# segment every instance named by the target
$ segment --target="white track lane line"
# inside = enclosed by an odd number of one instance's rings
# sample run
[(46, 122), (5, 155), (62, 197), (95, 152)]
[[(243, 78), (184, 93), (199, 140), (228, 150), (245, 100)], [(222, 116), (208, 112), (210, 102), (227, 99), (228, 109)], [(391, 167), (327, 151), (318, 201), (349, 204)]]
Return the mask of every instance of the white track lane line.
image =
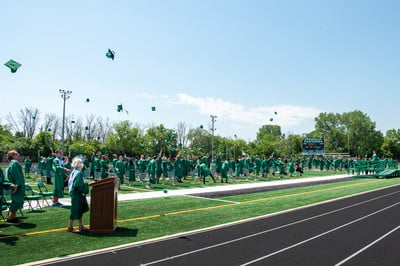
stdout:
[(192, 254), (196, 253), (217, 247), (225, 245), (236, 242), (256, 236), (274, 231), (304, 222), (311, 220), (331, 214), (347, 209), (354, 207), (376, 200), (392, 195), (399, 193), (400, 191), (396, 191), (391, 193), (380, 196), (344, 207), (324, 213), (294, 222), (284, 225), (256, 233), (242, 237), (234, 239), (224, 242), (209, 246), (191, 251), (171, 256), (161, 259), (146, 263), (141, 264), (144, 265), (151, 265), (162, 262)]
[(311, 241), (318, 238), (326, 235), (343, 228), (347, 226), (355, 223), (386, 210), (396, 206), (400, 204), (400, 202), (395, 203), (389, 206), (364, 216), (350, 222), (337, 227), (320, 234), (316, 235), (312, 237), (297, 243), (282, 249), (266, 255), (253, 260), (240, 265), (244, 266), (252, 264), (258, 262), (267, 258), (283, 252)]
[(361, 253), (367, 249), (385, 238), (397, 230), (400, 229), (400, 225), (398, 226), (382, 236), (369, 244), (363, 248), (356, 252), (350, 256), (341, 261), (336, 264), (335, 265), (335, 266), (339, 266), (345, 263), (356, 256)]
[(185, 195), (183, 196), (194, 198), (213, 201), (225, 202), (229, 203), (240, 204), (240, 202), (231, 201), (227, 200), (224, 200), (216, 198), (212, 198), (202, 197), (190, 195)]

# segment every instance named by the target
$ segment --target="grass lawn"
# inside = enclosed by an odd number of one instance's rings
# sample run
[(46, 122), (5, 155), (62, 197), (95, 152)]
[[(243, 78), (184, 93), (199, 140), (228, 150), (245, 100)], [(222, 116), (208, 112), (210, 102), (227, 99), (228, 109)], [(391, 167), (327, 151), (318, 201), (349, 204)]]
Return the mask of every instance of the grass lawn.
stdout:
[[(350, 181), (274, 191), (225, 197), (219, 199), (232, 201), (233, 203), (213, 200), (180, 196), (118, 202), (118, 229), (112, 234), (69, 233), (65, 231), (69, 217), (69, 209), (59, 208), (45, 208), (40, 212), (24, 211), (25, 223), (18, 226), (13, 226), (0, 222), (0, 264), (5, 265), (25, 263), (45, 259), (125, 244), (212, 226), (273, 213), (366, 191), (398, 184), (400, 179), (395, 178), (391, 179), (355, 179)], [(89, 225), (89, 215), (87, 212), (84, 216), (84, 223)], [(320, 176), (321, 172), (315, 174)]]

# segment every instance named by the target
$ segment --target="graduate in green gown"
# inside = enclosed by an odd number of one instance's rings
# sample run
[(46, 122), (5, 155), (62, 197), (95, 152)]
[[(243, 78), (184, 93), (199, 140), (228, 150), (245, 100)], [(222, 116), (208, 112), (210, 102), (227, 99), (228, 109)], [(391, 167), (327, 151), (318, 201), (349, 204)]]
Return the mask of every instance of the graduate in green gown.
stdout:
[(21, 165), (18, 161), (20, 157), (19, 153), (14, 150), (10, 150), (7, 154), (8, 161), (10, 162), (7, 169), (6, 176), (7, 180), (11, 183), (10, 186), (12, 188), (11, 199), (12, 201), (10, 207), (9, 206), (10, 214), (7, 220), (7, 224), (19, 224), (24, 222), (24, 221), (16, 217), (17, 211), (23, 208), (24, 201), (25, 195), (25, 180)]
[(223, 183), (225, 178), (225, 183), (228, 183), (228, 171), (230, 167), (230, 164), (228, 160), (226, 160), (222, 163), (221, 170), (221, 183)]
[(61, 156), (62, 156), (62, 151), (58, 149), (55, 152), (55, 157), (53, 161), (54, 181), (53, 199), (53, 203), (52, 206), (55, 207), (62, 207), (63, 205), (59, 202), (59, 198), (63, 198), (64, 196), (64, 182), (68, 176), (68, 175), (71, 171), (67, 168), (64, 165), (64, 163)]
[(129, 185), (132, 186), (133, 184), (136, 180), (136, 171), (135, 158), (133, 157), (129, 159), (128, 174)]
[(68, 182), (69, 194), (71, 198), (70, 220), (68, 224), (67, 231), (72, 232), (79, 232), (73, 228), (73, 224), (74, 220), (78, 220), (79, 231), (83, 231), (89, 230), (83, 226), (82, 219), (83, 213), (89, 210), (83, 203), (83, 201), (89, 191), (88, 183), (85, 183), (85, 175), (81, 168), (85, 167), (81, 157), (75, 157), (72, 161), (72, 167), (74, 168), (70, 175)]
[(115, 164), (115, 169), (117, 177), (118, 176), (120, 183), (119, 181), (119, 185), (124, 184), (125, 175), (126, 171), (126, 167), (124, 161), (123, 162), (124, 157), (121, 155), (119, 155), (118, 160)]
[(24, 173), (26, 178), (30, 178), (30, 174), (32, 165), (32, 161), (29, 156), (26, 156), (25, 160), (24, 161)]

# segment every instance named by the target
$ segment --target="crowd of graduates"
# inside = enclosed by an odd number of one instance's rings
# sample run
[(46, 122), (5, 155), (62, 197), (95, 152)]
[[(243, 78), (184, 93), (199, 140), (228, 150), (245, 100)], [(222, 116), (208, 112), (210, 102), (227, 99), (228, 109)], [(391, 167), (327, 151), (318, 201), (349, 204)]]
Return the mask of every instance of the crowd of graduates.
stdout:
[(188, 179), (196, 179), (206, 185), (206, 178), (210, 177), (213, 182), (219, 182), (238, 181), (244, 178), (266, 178), (270, 175), (279, 178), (296, 174), (300, 176), (306, 171), (345, 171), (349, 174), (370, 174), (377, 173), (386, 169), (398, 169), (398, 162), (388, 158), (379, 159), (375, 151), (371, 157), (356, 157), (352, 158), (340, 156), (305, 156), (285, 158), (270, 156), (249, 155), (244, 153), (236, 158), (228, 158), (224, 154), (197, 156), (179, 154), (173, 158), (165, 156), (162, 152), (153, 156), (145, 155), (130, 157), (123, 155), (113, 154), (111, 158), (107, 154), (96, 153), (89, 157), (84, 155), (74, 156), (74, 159), (62, 155), (62, 150), (51, 151), (50, 157), (43, 157), (38, 151), (38, 164), (34, 165), (31, 158), (25, 157), (21, 166), (19, 152), (11, 151), (6, 155), (10, 163), (5, 174), (0, 170), (0, 193), (5, 189), (11, 189), (13, 202), (10, 207), (11, 214), (6, 221), (11, 224), (18, 224), (24, 222), (15, 216), (17, 210), (23, 207), (25, 178), (30, 178), (31, 172), (36, 172), (43, 182), (54, 185), (52, 207), (63, 207), (58, 200), (64, 196), (64, 189), (68, 187), (71, 198), (76, 198), (76, 206), (71, 209), (71, 216), (68, 230), (72, 232), (76, 231), (72, 226), (73, 220), (77, 219), (81, 230), (86, 230), (82, 225), (82, 216), (83, 212), (81, 204), (82, 193), (88, 193), (88, 188), (85, 179), (90, 179), (94, 181), (112, 176), (118, 177), (120, 184), (132, 185), (136, 182), (142, 182), (146, 188), (150, 189), (153, 184), (158, 184), (166, 180), (171, 180), (174, 187)]
[[(280, 178), (285, 176), (302, 175), (304, 171), (315, 170), (324, 171), (328, 170), (337, 171), (345, 171), (350, 174), (366, 174), (381, 171), (388, 168), (397, 169), (397, 162), (388, 158), (379, 159), (374, 151), (372, 157), (365, 157), (319, 156), (303, 156), (287, 158), (275, 157), (273, 153), (269, 156), (249, 155), (244, 153), (236, 158), (228, 158), (223, 154), (216, 154), (212, 159), (210, 155), (196, 156), (180, 154), (174, 157), (167, 157), (161, 152), (155, 155), (128, 156), (113, 154), (110, 158), (107, 154), (95, 153), (89, 157), (83, 156), (85, 177), (95, 180), (101, 179), (111, 176), (117, 176), (122, 184), (133, 185), (135, 181), (143, 182), (146, 188), (151, 188), (151, 184), (157, 184), (164, 180), (171, 180), (174, 187), (188, 178), (196, 178), (201, 182), (206, 183), (206, 178), (210, 177), (215, 183), (218, 179), (222, 182), (237, 181), (243, 178), (266, 178), (271, 175)], [(39, 154), (37, 170), (40, 176), (46, 177), (48, 183), (51, 183), (54, 167), (53, 161), (55, 156), (44, 157)], [(24, 163), (25, 173), (29, 173), (32, 163), (28, 157)], [(71, 158), (64, 156), (62, 160), (63, 167), (71, 169), (69, 162)]]

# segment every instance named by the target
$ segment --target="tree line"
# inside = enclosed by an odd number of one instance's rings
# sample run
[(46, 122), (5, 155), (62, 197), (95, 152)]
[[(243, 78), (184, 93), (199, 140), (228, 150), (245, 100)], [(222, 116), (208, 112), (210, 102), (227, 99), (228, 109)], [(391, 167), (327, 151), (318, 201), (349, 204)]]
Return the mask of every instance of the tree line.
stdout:
[[(326, 153), (347, 153), (351, 156), (370, 157), (375, 150), (381, 157), (400, 158), (400, 129), (391, 129), (383, 133), (376, 129), (376, 124), (363, 112), (356, 110), (345, 113), (320, 113), (315, 119), (315, 127), (313, 131), (300, 134), (282, 134), (280, 125), (264, 125), (260, 127), (253, 141), (246, 141), (236, 137), (225, 137), (213, 134), (202, 126), (194, 128), (183, 122), (179, 122), (175, 128), (166, 128), (163, 124), (157, 125), (139, 125), (127, 120), (114, 123), (110, 119), (88, 114), (85, 118), (69, 116), (66, 117), (64, 140), (66, 153), (76, 154), (81, 153), (90, 154), (98, 152), (105, 154), (123, 154), (129, 156), (137, 156), (141, 154), (157, 154), (161, 151), (168, 156), (175, 156), (179, 153), (196, 156), (213, 153), (229, 158), (236, 158), (243, 154), (256, 154), (267, 157), (271, 155), (287, 158), (302, 155), (302, 141), (308, 137), (323, 138)], [(9, 114), (0, 118), (0, 150), (4, 154), (11, 149), (17, 149), (21, 154), (36, 158), (38, 150), (45, 156), (50, 155), (50, 148), (55, 149), (61, 147), (62, 119), (54, 114), (46, 114), (42, 117), (38, 109), (30, 108), (20, 109), (16, 116)]]

